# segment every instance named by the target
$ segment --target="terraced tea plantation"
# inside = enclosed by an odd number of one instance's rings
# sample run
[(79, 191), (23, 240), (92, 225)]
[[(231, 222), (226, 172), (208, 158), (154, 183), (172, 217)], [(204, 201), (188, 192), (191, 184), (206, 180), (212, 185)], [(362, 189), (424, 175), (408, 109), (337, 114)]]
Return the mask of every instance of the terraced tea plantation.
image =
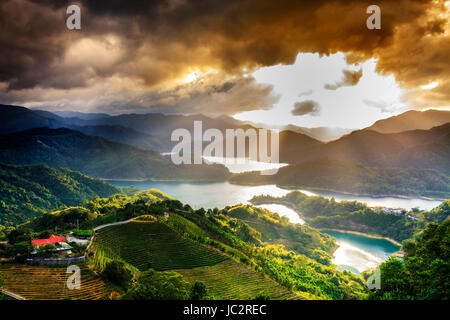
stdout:
[(93, 259), (98, 261), (99, 256), (111, 259), (115, 259), (119, 258), (142, 271), (152, 268), (161, 271), (175, 269), (187, 269), (199, 267), (215, 265), (229, 258), (215, 251), (188, 239), (184, 238), (167, 226), (158, 222), (139, 222), (133, 221), (126, 224), (108, 227), (97, 231), (93, 245), (95, 258)]
[(0, 271), (4, 279), (4, 284), (3, 289), (18, 295), (27, 300), (59, 300), (68, 298), (76, 300), (95, 300), (103, 298), (106, 293), (106, 287), (103, 281), (84, 266), (80, 266), (81, 270), (81, 288), (69, 290), (66, 285), (67, 280), (70, 275), (66, 273), (67, 268), (63, 267), (31, 266), (13, 265), (0, 265)]
[(191, 269), (175, 270), (177, 272), (181, 273), (186, 280), (192, 283), (196, 280), (201, 281), (206, 285), (208, 293), (216, 299), (252, 299), (262, 291), (269, 295), (271, 299), (289, 300), (292, 299), (301, 299), (301, 297), (293, 293), (283, 286), (268, 278), (263, 274), (255, 271), (233, 260), (228, 260), (216, 265)]

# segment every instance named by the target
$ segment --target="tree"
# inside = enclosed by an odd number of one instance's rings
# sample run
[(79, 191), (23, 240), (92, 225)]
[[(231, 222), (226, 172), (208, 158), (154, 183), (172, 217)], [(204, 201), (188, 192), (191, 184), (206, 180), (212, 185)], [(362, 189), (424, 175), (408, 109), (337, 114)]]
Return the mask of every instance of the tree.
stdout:
[(46, 230), (40, 233), (39, 234), (37, 238), (40, 239), (46, 239), (50, 238), (51, 234), (48, 230)]
[(106, 264), (106, 265), (101, 275), (107, 280), (122, 287), (126, 288), (129, 284), (132, 278), (131, 272), (127, 266), (122, 262), (118, 260), (114, 260)]
[(207, 292), (206, 287), (204, 283), (199, 281), (195, 281), (193, 285), (191, 286), (189, 299), (192, 300), (204, 300), (207, 296)]
[(198, 215), (204, 216), (206, 213), (206, 212), (204, 208), (201, 208), (195, 211)]
[(314, 249), (312, 254), (312, 258), (318, 262), (320, 263), (328, 266), (331, 265), (331, 259), (330, 255), (326, 252), (322, 250), (318, 249)]
[(158, 272), (152, 269), (150, 269), (142, 273), (135, 288), (131, 289), (124, 297), (124, 299), (137, 300), (184, 300), (188, 298), (189, 294), (189, 283), (183, 280), (182, 275), (176, 272), (169, 271), (167, 272)]
[(261, 291), (261, 292), (257, 294), (253, 300), (263, 301), (270, 300), (270, 296), (264, 291)]

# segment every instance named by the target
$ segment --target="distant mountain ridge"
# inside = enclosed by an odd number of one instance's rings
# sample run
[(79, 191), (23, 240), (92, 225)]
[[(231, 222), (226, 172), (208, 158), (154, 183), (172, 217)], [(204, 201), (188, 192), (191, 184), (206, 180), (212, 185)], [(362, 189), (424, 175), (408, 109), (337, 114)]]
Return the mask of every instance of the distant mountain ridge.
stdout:
[[(425, 130), (417, 129), (395, 133), (381, 133), (374, 130), (388, 123), (404, 123), (403, 128), (413, 118), (408, 127), (427, 126), (446, 121), (450, 111), (429, 110), (424, 112), (408, 111), (401, 115), (380, 121), (369, 128), (354, 131), (336, 140), (326, 143), (313, 139), (310, 135), (299, 133), (296, 126), (287, 126), (293, 130), (284, 130), (280, 132), (279, 149), (279, 162), (293, 164), (328, 157), (368, 166), (388, 168), (392, 167), (436, 169), (450, 175), (450, 155), (449, 126), (442, 124), (438, 127)], [(90, 120), (83, 120), (79, 118), (64, 118), (46, 111), (33, 111), (22, 107), (0, 106), (0, 115), (6, 121), (0, 133), (24, 130), (31, 127), (45, 126), (51, 128), (69, 128), (90, 135), (104, 138), (111, 141), (122, 143), (145, 150), (152, 150), (160, 152), (170, 152), (177, 141), (171, 141), (171, 134), (175, 129), (184, 128), (192, 133), (194, 121), (202, 121), (203, 132), (210, 128), (220, 129), (223, 133), (227, 129), (258, 129), (250, 123), (243, 122), (227, 116), (212, 118), (203, 115), (129, 114), (113, 116), (99, 114), (85, 117)], [(78, 113), (70, 113), (66, 115), (75, 115)], [(210, 143), (204, 142), (203, 147)]]
[(0, 116), (2, 120), (2, 124), (0, 127), (0, 134), (5, 134), (29, 129), (39, 127), (49, 127), (51, 128), (56, 127), (63, 126), (65, 123), (64, 119), (56, 116), (52, 117), (47, 117), (33, 111), (24, 107), (4, 105), (0, 105)]
[(110, 141), (100, 137), (89, 136), (77, 131), (64, 128), (57, 129), (43, 128), (36, 128), (7, 135), (0, 136), (0, 162), (12, 164), (20, 164), (24, 165), (44, 163), (55, 168), (69, 168), (94, 177), (114, 179), (162, 179), (185, 180), (226, 180), (229, 174), (228, 170), (223, 165), (176, 165), (167, 157), (162, 156), (157, 152), (149, 150), (143, 150), (124, 144)]
[[(69, 113), (65, 115), (77, 115), (88, 120), (83, 120), (78, 117), (64, 118), (50, 112), (38, 110), (31, 110), (23, 107), (7, 106), (0, 105), (0, 117), (4, 118), (7, 124), (1, 134), (13, 133), (32, 128), (44, 127), (55, 128), (67, 128), (82, 132), (88, 135), (99, 136), (115, 142), (125, 143), (141, 149), (162, 152), (170, 152), (178, 142), (171, 140), (171, 134), (174, 130), (182, 128), (186, 129), (193, 133), (194, 129), (194, 121), (201, 121), (203, 132), (211, 128), (219, 130), (225, 135), (225, 129), (259, 129), (251, 125), (227, 116), (222, 116), (214, 118), (199, 114), (193, 115), (184, 115), (174, 114), (168, 115), (159, 113), (143, 114), (127, 114), (115, 116), (96, 115)], [(280, 133), (280, 150), (291, 150), (291, 145), (285, 145), (284, 140), (292, 142), (292, 136), (297, 136), (299, 141), (294, 143), (298, 146), (297, 152), (304, 152), (306, 147), (320, 143), (307, 135), (286, 130)], [(33, 117), (34, 121), (30, 123), (27, 118), (16, 117), (7, 115), (14, 109), (20, 110), (22, 113), (26, 112), (28, 117)], [(303, 142), (307, 143), (303, 146)]]
[(405, 131), (420, 129), (425, 130), (448, 123), (450, 122), (450, 111), (438, 110), (434, 110), (418, 111), (412, 110), (403, 113), (397, 116), (392, 117), (375, 122), (373, 125), (367, 128), (369, 130), (373, 130), (382, 133), (397, 133)]
[(311, 149), (301, 157), (296, 157), (296, 163), (304, 161), (328, 157), (354, 163), (358, 163), (370, 166), (390, 168), (411, 168), (436, 169), (450, 175), (450, 123), (448, 123), (428, 130), (415, 130), (398, 133), (384, 134), (367, 129), (356, 131), (337, 140)]
[(57, 115), (58, 116), (66, 118), (77, 118), (83, 120), (93, 120), (103, 118), (110, 117), (110, 115), (105, 113), (85, 113), (73, 111), (52, 111), (52, 113)]

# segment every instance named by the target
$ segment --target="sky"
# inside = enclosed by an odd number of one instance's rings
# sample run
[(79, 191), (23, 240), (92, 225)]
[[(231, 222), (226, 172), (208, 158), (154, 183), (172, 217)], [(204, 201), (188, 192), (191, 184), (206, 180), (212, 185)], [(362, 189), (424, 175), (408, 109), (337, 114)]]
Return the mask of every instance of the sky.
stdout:
[(245, 112), (236, 114), (235, 119), (253, 121), (260, 123), (271, 123), (275, 125), (283, 125), (287, 123), (305, 127), (315, 127), (328, 126), (344, 128), (359, 128), (369, 126), (373, 123), (374, 119), (380, 119), (408, 110), (408, 104), (403, 101), (404, 91), (396, 82), (394, 76), (382, 76), (376, 72), (376, 59), (368, 59), (362, 63), (350, 65), (346, 63), (344, 54), (338, 53), (321, 57), (317, 54), (307, 53), (299, 53), (293, 65), (281, 65), (261, 68), (252, 74), (258, 83), (272, 84), (274, 92), (281, 97), (271, 110)]
[[(65, 0), (1, 0), (0, 5), (0, 43), (2, 50), (0, 57), (0, 103), (57, 111), (104, 112), (111, 114), (156, 112), (189, 114), (201, 113), (213, 116), (228, 115), (239, 119), (272, 125), (293, 124), (308, 127), (325, 126), (347, 128), (363, 128), (378, 120), (409, 110), (450, 109), (450, 0), (416, 0), (376, 1), (381, 10), (381, 30), (366, 28), (367, 8), (372, 2), (364, 0), (276, 0), (156, 0), (152, 1), (130, 0), (69, 1)], [(66, 8), (74, 3), (81, 7), (81, 30), (68, 30), (66, 26)]]

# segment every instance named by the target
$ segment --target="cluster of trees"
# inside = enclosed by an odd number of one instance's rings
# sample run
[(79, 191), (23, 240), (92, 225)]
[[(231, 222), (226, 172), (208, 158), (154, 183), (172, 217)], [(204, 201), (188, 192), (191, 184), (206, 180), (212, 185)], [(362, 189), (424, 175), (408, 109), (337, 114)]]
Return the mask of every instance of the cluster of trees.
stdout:
[(404, 262), (396, 258), (392, 258), (380, 265), (381, 281), (381, 285), (380, 289), (372, 291), (369, 296), (370, 299), (391, 300), (408, 300), (412, 299), (417, 300), (429, 299), (436, 300), (447, 300), (450, 296), (450, 220), (447, 220), (440, 224), (430, 223), (416, 241), (412, 241), (405, 244), (405, 255)]
[(107, 263), (102, 272), (102, 277), (107, 281), (115, 285), (117, 290), (123, 293), (120, 299), (129, 300), (183, 300), (187, 299), (196, 300), (206, 300), (212, 298), (208, 296), (205, 284), (199, 281), (195, 281), (192, 285), (185, 281), (180, 273), (170, 271), (160, 272), (150, 269), (138, 275), (134, 274), (126, 264), (118, 259)]
[(440, 223), (444, 221), (448, 218), (450, 211), (450, 201), (445, 201), (439, 206), (427, 212), (423, 212), (424, 219), (430, 222)]
[(365, 299), (367, 294), (365, 284), (362, 278), (348, 271), (341, 272), (332, 267), (327, 266), (329, 260), (323, 264), (303, 256), (287, 251), (282, 245), (274, 246), (270, 246), (263, 248), (256, 248), (253, 255), (260, 269), (278, 282), (293, 290), (302, 292), (313, 299), (331, 299), (335, 300), (348, 299)]

